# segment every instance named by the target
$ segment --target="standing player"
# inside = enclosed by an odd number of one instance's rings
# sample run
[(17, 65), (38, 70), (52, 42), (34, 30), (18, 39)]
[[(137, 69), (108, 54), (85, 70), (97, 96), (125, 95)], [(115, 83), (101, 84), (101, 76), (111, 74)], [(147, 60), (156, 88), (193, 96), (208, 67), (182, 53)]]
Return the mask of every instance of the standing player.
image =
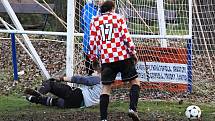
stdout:
[(111, 91), (111, 85), (114, 81), (117, 73), (121, 73), (122, 80), (125, 82), (129, 81), (131, 84), (130, 95), (129, 93), (130, 98), (130, 102), (128, 115), (135, 121), (139, 121), (140, 120), (137, 114), (137, 107), (139, 95), (140, 87), (140, 81), (136, 79), (138, 76), (135, 67), (136, 62), (137, 64), (137, 58), (134, 44), (132, 40), (128, 31), (127, 26), (123, 17), (115, 13), (114, 12), (115, 6), (114, 2), (110, 0), (106, 0), (101, 6), (100, 9), (101, 15), (98, 16), (92, 19), (91, 23), (90, 34), (90, 54), (89, 52), (90, 59), (94, 61), (98, 58), (97, 55), (100, 55), (99, 59), (101, 59), (102, 65), (101, 79), (103, 85), (102, 92), (100, 98), (100, 115), (102, 121), (107, 121), (107, 111), (109, 102), (109, 98)]

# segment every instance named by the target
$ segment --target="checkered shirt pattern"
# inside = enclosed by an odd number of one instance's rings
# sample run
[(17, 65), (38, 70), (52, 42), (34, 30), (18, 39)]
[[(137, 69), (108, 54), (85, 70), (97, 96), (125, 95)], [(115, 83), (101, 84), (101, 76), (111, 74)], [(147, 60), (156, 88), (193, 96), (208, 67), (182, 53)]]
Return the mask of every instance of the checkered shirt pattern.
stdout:
[(90, 47), (89, 56), (91, 60), (95, 60), (97, 57), (97, 55), (100, 55), (101, 61), (103, 63), (109, 63), (127, 59), (131, 57), (131, 55), (136, 54), (135, 47), (135, 46), (130, 36), (126, 23), (124, 19), (121, 15), (114, 13), (107, 13), (100, 15), (93, 18), (91, 22), (90, 29)]

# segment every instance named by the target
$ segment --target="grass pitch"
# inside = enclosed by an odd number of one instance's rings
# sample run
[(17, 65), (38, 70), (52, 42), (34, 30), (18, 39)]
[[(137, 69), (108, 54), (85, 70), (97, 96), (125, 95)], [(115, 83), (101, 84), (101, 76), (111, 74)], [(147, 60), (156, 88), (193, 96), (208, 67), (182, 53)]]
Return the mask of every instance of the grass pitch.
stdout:
[[(10, 120), (25, 121), (30, 120), (34, 121), (45, 120), (51, 120), (55, 121), (64, 119), (65, 120), (74, 120), (78, 121), (85, 120), (87, 121), (99, 119), (99, 108), (100, 107), (96, 106), (90, 108), (80, 109), (59, 109), (55, 107), (49, 107), (40, 105), (32, 104), (26, 101), (24, 97), (12, 96), (1, 96), (0, 99), (0, 120), (5, 120), (3, 121)], [(156, 101), (140, 101), (138, 105), (138, 111), (140, 116), (143, 121), (154, 121), (159, 120), (163, 121), (164, 120), (185, 121), (187, 120), (184, 114), (186, 107), (192, 104), (197, 105), (201, 108), (202, 114), (201, 120), (204, 121), (215, 121), (215, 106), (211, 104), (197, 104), (185, 102), (182, 104), (178, 104), (178, 102)], [(114, 101), (116, 102), (111, 102), (109, 106), (110, 117), (114, 119), (121, 117), (120, 118), (120, 121), (131, 121), (128, 119), (126, 119), (126, 113), (128, 109), (128, 102), (120, 101)]]

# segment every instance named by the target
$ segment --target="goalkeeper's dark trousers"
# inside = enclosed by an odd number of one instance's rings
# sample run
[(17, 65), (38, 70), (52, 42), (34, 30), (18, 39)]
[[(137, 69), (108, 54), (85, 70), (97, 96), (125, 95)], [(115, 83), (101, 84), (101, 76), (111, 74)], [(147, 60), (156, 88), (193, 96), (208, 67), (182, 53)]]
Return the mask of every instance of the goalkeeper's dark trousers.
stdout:
[(58, 82), (51, 80), (47, 80), (43, 82), (42, 85), (38, 90), (38, 91), (44, 95), (48, 93), (50, 93), (56, 96), (55, 98), (46, 96), (48, 97), (43, 96), (38, 98), (38, 103), (39, 103), (43, 105), (52, 106), (56, 106), (62, 108), (78, 108), (84, 106), (84, 101), (82, 91), (80, 88), (70, 87), (69, 85)]

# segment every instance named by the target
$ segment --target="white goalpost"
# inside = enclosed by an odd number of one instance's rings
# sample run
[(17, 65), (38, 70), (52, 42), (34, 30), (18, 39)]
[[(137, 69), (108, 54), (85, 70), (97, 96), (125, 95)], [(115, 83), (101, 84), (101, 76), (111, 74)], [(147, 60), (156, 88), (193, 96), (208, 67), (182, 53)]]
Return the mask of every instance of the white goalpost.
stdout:
[(75, 25), (74, 27), (75, 23), (75, 2), (74, 0), (72, 1), (67, 0), (67, 44), (66, 59), (66, 76), (71, 77), (73, 76), (74, 72), (73, 60), (74, 56), (73, 57), (74, 53), (74, 39)]

